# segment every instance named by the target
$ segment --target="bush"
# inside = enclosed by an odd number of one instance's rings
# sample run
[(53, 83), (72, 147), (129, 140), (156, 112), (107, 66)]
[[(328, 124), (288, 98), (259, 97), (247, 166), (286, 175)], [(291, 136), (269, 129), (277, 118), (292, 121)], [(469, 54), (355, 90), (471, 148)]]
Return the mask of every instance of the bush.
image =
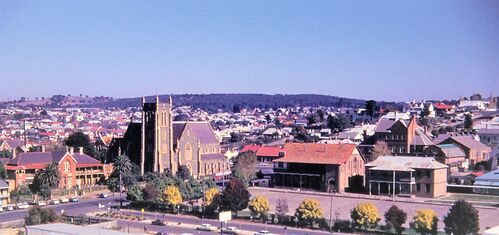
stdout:
[(51, 223), (55, 222), (59, 220), (59, 218), (52, 208), (42, 208), (38, 206), (33, 206), (35, 207), (30, 208), (28, 212), (28, 215), (24, 218), (25, 220), (25, 225), (30, 226), (28, 225), (33, 225)]
[(350, 226), (351, 224), (349, 220), (338, 220), (336, 221), (335, 221), (333, 226), (334, 230), (342, 232), (346, 232), (351, 231), (351, 227)]

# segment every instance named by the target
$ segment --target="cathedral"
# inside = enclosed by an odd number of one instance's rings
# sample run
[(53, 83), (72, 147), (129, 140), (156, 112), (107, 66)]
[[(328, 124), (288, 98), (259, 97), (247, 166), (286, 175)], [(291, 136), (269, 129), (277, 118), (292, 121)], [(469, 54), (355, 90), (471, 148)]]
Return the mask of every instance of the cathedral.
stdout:
[(145, 98), (142, 98), (142, 120), (140, 123), (136, 122), (131, 122), (123, 138), (116, 139), (113, 147), (116, 153), (129, 155), (131, 161), (139, 166), (142, 175), (148, 172), (160, 172), (171, 171), (172, 174), (176, 174), (180, 166), (185, 165), (190, 171), (192, 176), (198, 178), (203, 177), (219, 178), (229, 172), (229, 164), (221, 151), (219, 142), (215, 135), (209, 122), (187, 121), (173, 121), (172, 112), (172, 100), (170, 96), (167, 102), (161, 102), (157, 95), (155, 101), (150, 103), (146, 102)]

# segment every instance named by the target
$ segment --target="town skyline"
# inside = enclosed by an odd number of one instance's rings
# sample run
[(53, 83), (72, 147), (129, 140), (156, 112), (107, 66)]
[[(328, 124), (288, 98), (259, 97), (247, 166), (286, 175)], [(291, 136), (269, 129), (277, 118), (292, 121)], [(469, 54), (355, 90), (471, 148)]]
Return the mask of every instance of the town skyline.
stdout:
[(91, 2), (62, 2), (58, 4), (43, 4), (35, 2), (2, 2), (0, 14), (0, 59), (1, 81), (14, 81), (8, 89), (1, 89), (0, 100), (16, 99), (20, 97), (45, 97), (57, 94), (87, 94), (91, 96), (134, 97), (156, 94), (260, 93), (267, 94), (321, 94), (352, 98), (394, 101), (455, 99), (463, 95), (478, 93), (487, 96), (499, 89), (497, 80), (499, 43), (492, 38), (498, 34), (499, 24), (495, 18), (499, 5), (492, 1), (456, 2), (451, 1), (433, 2), (366, 2), (295, 2), (284, 5), (273, 2), (210, 2), (194, 4), (190, 2), (150, 3), (114, 2), (98, 5)]

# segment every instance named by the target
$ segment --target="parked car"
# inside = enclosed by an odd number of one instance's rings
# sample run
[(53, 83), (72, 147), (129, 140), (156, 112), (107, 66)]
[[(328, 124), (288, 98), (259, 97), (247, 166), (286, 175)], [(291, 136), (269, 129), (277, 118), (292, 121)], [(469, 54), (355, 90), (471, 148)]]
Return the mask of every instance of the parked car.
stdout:
[(157, 220), (153, 220), (151, 223), (152, 225), (165, 226), (166, 226), (166, 225), (165, 221), (159, 220), (161, 219), (155, 219)]
[(68, 203), (69, 201), (69, 199), (64, 197), (60, 199), (60, 202), (63, 203)]
[(98, 207), (99, 208), (104, 208), (106, 206), (104, 204), (100, 204), (99, 202)]
[(108, 196), (109, 195), (105, 193), (101, 193), (97, 196), (100, 198), (107, 198)]
[(60, 201), (56, 199), (52, 199), (54, 200), (51, 200), (50, 204), (55, 205), (61, 204), (60, 203)]
[(196, 227), (197, 230), (206, 231), (214, 231), (216, 227), (213, 226), (209, 224), (201, 224), (200, 226)]
[(16, 209), (28, 209), (29, 207), (30, 206), (26, 203), (17, 203), (16, 205)]
[(13, 211), (15, 206), (16, 205), (10, 204), (9, 203), (6, 207), (6, 210), (9, 211)]
[(71, 202), (77, 202), (80, 200), (76, 197), (72, 197), (68, 200)]
[(3, 212), (4, 211), (3, 207), (0, 206), (0, 212)]
[(44, 201), (38, 201), (37, 204), (39, 206), (46, 206), (46, 202)]
[(237, 234), (239, 233), (239, 229), (236, 227), (225, 227), (227, 228), (222, 228), (222, 233), (231, 234)]
[(274, 235), (271, 233), (267, 230), (261, 230), (258, 232), (254, 233), (254, 235)]

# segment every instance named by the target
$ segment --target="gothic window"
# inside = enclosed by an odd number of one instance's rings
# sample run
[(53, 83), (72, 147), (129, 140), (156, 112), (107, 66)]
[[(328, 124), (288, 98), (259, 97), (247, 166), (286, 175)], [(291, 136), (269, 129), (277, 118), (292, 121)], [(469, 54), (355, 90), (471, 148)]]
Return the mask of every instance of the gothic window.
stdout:
[(69, 161), (65, 161), (64, 164), (64, 172), (70, 172), (70, 165)]
[(186, 160), (192, 160), (192, 147), (189, 143), (187, 144), (186, 144), (184, 153), (185, 159)]

